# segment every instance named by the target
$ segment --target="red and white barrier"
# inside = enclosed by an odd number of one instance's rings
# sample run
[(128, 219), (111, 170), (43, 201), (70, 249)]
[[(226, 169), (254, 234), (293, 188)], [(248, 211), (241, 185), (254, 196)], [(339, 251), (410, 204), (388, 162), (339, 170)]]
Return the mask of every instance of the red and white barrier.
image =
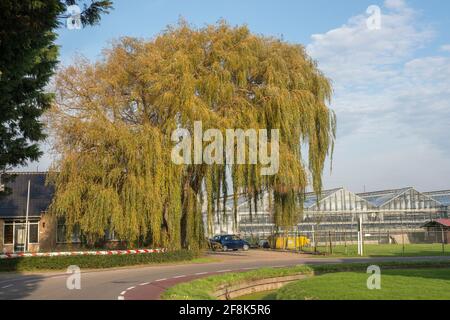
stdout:
[(166, 251), (166, 249), (139, 249), (135, 250), (119, 250), (97, 251), (88, 251), (66, 252), (59, 252), (37, 253), (10, 253), (0, 254), (0, 259), (7, 259), (27, 257), (45, 257), (68, 256), (72, 256), (95, 255), (127, 255), (144, 254), (157, 253), (161, 253)]

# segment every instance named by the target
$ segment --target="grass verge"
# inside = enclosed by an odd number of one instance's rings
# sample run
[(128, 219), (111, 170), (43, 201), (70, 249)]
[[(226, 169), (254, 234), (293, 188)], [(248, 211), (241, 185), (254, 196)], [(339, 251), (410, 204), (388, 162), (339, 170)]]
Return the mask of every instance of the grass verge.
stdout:
[(381, 277), (381, 290), (368, 290), (366, 285), (368, 276), (365, 272), (342, 272), (322, 275), (317, 277), (313, 277), (292, 283), (285, 286), (274, 293), (267, 293), (261, 297), (264, 299), (281, 300), (450, 300), (450, 269), (405, 269), (383, 270)]
[[(364, 245), (364, 250), (365, 256), (370, 257), (406, 256), (450, 256), (450, 247), (447, 245), (444, 246), (444, 252), (443, 249), (442, 244), (407, 244), (404, 246), (400, 244), (377, 244), (373, 245), (369, 244), (370, 245)], [(335, 246), (332, 246), (332, 250), (327, 246), (321, 246), (317, 248), (318, 252), (324, 253), (328, 256), (358, 256), (357, 249), (357, 245), (339, 245)], [(305, 247), (301, 249), (305, 252), (314, 252), (314, 248), (310, 247)]]
[(199, 257), (200, 253), (184, 250), (160, 253), (141, 254), (131, 255), (121, 255), (69, 256), (47, 257), (33, 257), (9, 259), (0, 260), (0, 272), (11, 272), (16, 271), (20, 272), (27, 271), (60, 270), (65, 270), (68, 266), (75, 265), (83, 269), (95, 269), (121, 267), (154, 264), (169, 263), (189, 261), (196, 263), (204, 263), (206, 258)]
[[(357, 263), (355, 264), (317, 265), (301, 265), (289, 268), (276, 269), (270, 268), (261, 269), (242, 273), (233, 273), (198, 279), (193, 281), (179, 284), (172, 287), (165, 291), (161, 298), (165, 300), (212, 300), (216, 299), (213, 294), (220, 285), (233, 285), (245, 282), (277, 277), (301, 274), (323, 274), (341, 272), (351, 272), (366, 271), (367, 267), (372, 264), (366, 263)], [(407, 268), (450, 268), (450, 261), (438, 261), (434, 262), (396, 262), (376, 263), (382, 268), (396, 269)]]

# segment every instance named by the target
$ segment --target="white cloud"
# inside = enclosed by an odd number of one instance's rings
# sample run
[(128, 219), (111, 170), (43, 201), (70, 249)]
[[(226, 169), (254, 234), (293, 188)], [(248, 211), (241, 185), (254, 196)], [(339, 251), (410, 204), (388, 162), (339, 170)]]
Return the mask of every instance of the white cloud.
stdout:
[[(367, 28), (366, 21), (368, 17), (365, 13), (351, 18), (345, 25), (324, 34), (317, 34), (312, 36), (312, 43), (306, 47), (309, 53), (320, 62), (320, 67), (335, 81), (338, 86), (354, 86), (371, 84), (375, 81), (382, 81), (391, 80), (397, 70), (391, 66), (412, 57), (412, 53), (433, 38), (433, 32), (428, 29), (418, 29), (414, 23), (418, 16), (416, 12), (410, 9), (396, 10), (387, 10), (382, 7), (382, 26), (380, 30), (371, 30)], [(387, 1), (391, 7), (399, 8), (402, 1)]]
[(441, 51), (448, 52), (450, 52), (450, 44), (445, 45), (441, 46)]
[(391, 9), (395, 9), (400, 10), (398, 9), (403, 9), (407, 8), (407, 6), (404, 0), (386, 0), (384, 6), (387, 8)]
[[(433, 30), (421, 26), (420, 15), (402, 0), (386, 0), (382, 9), (382, 26), (380, 30), (368, 30), (366, 23), (367, 15), (363, 14), (350, 18), (347, 23), (326, 33), (312, 36), (312, 41), (307, 47), (308, 52), (319, 62), (319, 67), (334, 81), (335, 95), (332, 105), (337, 114), (339, 131), (334, 175), (327, 180), (330, 186), (361, 184), (363, 176), (366, 184), (376, 181), (377, 188), (382, 188), (380, 177), (384, 177), (385, 187), (402, 186), (414, 183), (419, 187), (432, 188), (433, 183), (438, 183), (439, 177), (450, 176), (448, 166), (450, 162), (450, 142), (448, 138), (448, 125), (450, 121), (450, 57), (439, 56), (416, 57), (418, 51), (436, 38)], [(336, 178), (342, 182), (336, 184)], [(408, 175), (415, 178), (409, 180)]]

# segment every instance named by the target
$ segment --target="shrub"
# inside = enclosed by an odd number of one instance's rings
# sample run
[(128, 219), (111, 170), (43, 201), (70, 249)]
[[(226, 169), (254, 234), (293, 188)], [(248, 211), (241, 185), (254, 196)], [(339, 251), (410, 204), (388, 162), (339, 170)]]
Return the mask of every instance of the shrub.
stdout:
[(9, 259), (0, 260), (0, 271), (24, 271), (47, 270), (64, 270), (71, 265), (75, 265), (83, 269), (89, 269), (108, 268), (152, 264), (178, 262), (191, 260), (197, 257), (200, 253), (184, 250), (175, 251), (160, 253), (139, 254), (129, 255), (104, 255), (82, 256), (68, 256), (46, 257), (33, 257)]

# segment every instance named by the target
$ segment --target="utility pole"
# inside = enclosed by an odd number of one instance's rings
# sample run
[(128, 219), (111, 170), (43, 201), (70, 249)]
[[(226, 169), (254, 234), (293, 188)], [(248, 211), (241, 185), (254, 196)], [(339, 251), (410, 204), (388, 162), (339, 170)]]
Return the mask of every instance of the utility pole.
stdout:
[(328, 235), (329, 237), (329, 249), (331, 255), (333, 253), (332, 244), (331, 232), (330, 230)]
[(24, 251), (27, 252), (28, 252), (29, 248), (29, 234), (30, 230), (29, 225), (29, 214), (30, 196), (30, 188), (31, 182), (29, 179), (28, 184), (27, 200), (26, 215), (26, 219), (25, 224), (26, 224), (25, 228), (26, 234), (26, 238)]
[(317, 248), (315, 238), (315, 232), (314, 223), (312, 226), (312, 237), (314, 248), (314, 252), (317, 252)]
[(360, 231), (359, 216), (358, 218), (357, 233), (357, 245), (358, 255), (362, 254), (361, 253), (360, 242)]
[(362, 221), (362, 217), (361, 214), (358, 218), (358, 255), (362, 256), (364, 255), (363, 244), (363, 230)]
[(361, 256), (365, 255), (364, 254), (364, 244), (363, 227), (363, 219), (361, 215), (360, 220), (360, 235), (361, 245), (360, 243), (361, 249)]

